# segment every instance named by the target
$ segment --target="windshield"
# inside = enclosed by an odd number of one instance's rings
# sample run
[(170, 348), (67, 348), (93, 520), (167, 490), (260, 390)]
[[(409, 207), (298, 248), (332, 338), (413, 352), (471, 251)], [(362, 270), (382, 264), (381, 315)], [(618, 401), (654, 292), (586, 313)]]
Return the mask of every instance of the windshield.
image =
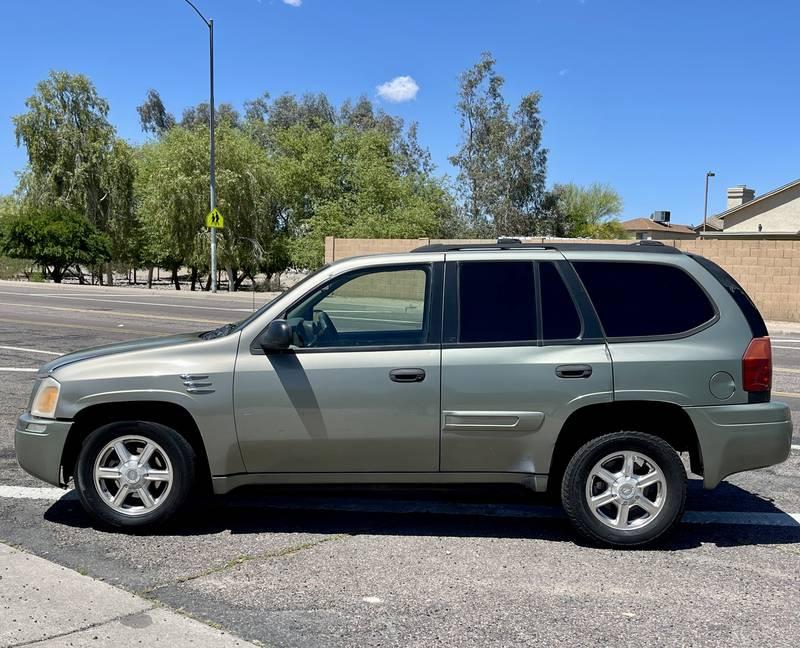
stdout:
[(330, 267), (330, 264), (325, 264), (317, 270), (309, 274), (300, 281), (290, 288), (282, 292), (264, 304), (258, 309), (244, 319), (234, 323), (225, 324), (215, 329), (204, 332), (199, 336), (203, 339), (212, 339), (225, 336), (236, 331), (240, 331), (252, 321), (258, 317), (267, 309), (289, 292), (294, 291), (323, 271)]

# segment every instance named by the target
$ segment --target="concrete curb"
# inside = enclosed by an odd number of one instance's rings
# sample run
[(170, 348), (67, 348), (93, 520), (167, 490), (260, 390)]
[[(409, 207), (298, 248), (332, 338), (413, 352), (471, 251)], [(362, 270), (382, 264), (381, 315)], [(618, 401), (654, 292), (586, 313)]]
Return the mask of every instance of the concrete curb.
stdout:
[(211, 647), (249, 647), (253, 644), (162, 607), (152, 602), (0, 542), (0, 647), (32, 646), (54, 648), (62, 646), (159, 645)]

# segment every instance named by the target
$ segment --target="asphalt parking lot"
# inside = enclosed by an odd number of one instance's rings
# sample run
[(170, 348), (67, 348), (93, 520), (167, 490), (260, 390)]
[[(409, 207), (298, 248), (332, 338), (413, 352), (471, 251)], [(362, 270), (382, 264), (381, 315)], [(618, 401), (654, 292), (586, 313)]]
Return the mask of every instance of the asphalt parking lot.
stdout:
[[(781, 466), (730, 477), (716, 491), (704, 492), (696, 480), (691, 482), (686, 521), (664, 544), (652, 549), (623, 552), (579, 545), (557, 509), (542, 497), (514, 489), (485, 488), (417, 489), (273, 488), (242, 491), (205, 502), (191, 517), (155, 534), (130, 535), (94, 528), (71, 492), (64, 494), (23, 473), (16, 464), (13, 446), (14, 421), (27, 402), (34, 368), (58, 354), (89, 346), (179, 331), (208, 329), (246, 316), (253, 308), (253, 295), (216, 295), (0, 283), (0, 540), (101, 579), (256, 642), (271, 646), (529, 646), (536, 643), (727, 646), (733, 644), (796, 646), (800, 638), (800, 450)], [(795, 421), (794, 445), (800, 445), (800, 334), (773, 332), (776, 373), (774, 398), (790, 403)]]

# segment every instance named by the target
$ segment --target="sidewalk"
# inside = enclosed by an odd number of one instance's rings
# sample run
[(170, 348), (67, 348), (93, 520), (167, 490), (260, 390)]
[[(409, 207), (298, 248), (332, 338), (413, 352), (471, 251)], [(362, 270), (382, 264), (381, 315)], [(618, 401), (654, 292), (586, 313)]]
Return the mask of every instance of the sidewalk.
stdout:
[(102, 582), (0, 543), (0, 648), (25, 646), (47, 648), (119, 645), (123, 646), (144, 645), (243, 648), (255, 645)]
[(166, 299), (180, 299), (189, 298), (215, 300), (229, 300), (240, 301), (248, 303), (252, 301), (254, 293), (257, 302), (265, 302), (280, 293), (277, 292), (262, 292), (240, 291), (234, 292), (220, 291), (215, 294), (201, 290), (191, 291), (186, 287), (179, 291), (165, 287), (149, 289), (142, 285), (136, 286), (117, 285), (112, 287), (96, 285), (81, 285), (73, 283), (56, 284), (49, 282), (29, 282), (0, 279), (0, 289), (4, 290), (8, 288), (23, 288), (32, 293), (76, 293), (85, 292), (93, 296), (124, 295), (130, 297), (160, 297)]

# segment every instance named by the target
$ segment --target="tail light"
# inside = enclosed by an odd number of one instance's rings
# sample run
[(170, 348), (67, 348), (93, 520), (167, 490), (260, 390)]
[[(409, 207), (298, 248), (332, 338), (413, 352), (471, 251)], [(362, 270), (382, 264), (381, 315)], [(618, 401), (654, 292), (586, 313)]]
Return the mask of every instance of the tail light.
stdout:
[(771, 390), (772, 370), (772, 359), (770, 337), (760, 337), (752, 339), (742, 359), (743, 377), (743, 389), (748, 392), (766, 392)]

